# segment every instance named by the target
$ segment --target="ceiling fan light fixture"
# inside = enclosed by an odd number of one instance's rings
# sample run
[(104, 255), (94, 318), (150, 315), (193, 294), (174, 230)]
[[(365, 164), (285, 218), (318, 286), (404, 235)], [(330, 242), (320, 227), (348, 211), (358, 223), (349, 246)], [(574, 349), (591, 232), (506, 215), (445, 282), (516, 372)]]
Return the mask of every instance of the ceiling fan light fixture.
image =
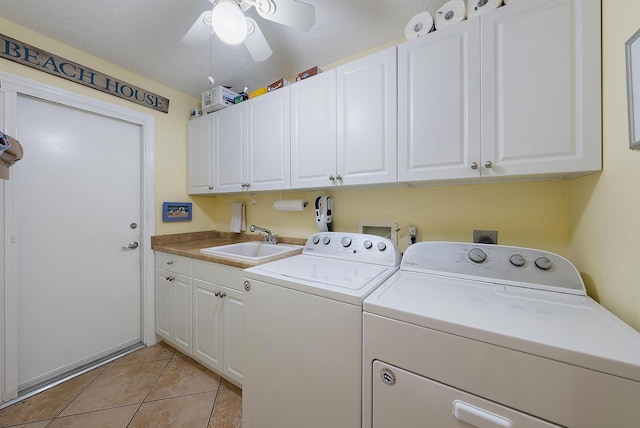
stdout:
[(213, 8), (211, 15), (211, 20), (213, 29), (220, 39), (227, 44), (236, 45), (241, 43), (246, 39), (247, 33), (247, 22), (244, 15), (238, 6), (234, 1), (224, 0), (218, 2)]

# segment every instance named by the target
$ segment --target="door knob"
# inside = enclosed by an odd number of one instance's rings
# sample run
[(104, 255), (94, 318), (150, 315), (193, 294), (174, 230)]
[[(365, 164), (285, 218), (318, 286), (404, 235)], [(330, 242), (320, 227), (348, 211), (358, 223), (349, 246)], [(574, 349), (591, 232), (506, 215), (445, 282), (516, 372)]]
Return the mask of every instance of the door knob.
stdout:
[(128, 245), (122, 247), (122, 250), (126, 250), (135, 249), (139, 246), (138, 242), (134, 241), (131, 242), (127, 244)]

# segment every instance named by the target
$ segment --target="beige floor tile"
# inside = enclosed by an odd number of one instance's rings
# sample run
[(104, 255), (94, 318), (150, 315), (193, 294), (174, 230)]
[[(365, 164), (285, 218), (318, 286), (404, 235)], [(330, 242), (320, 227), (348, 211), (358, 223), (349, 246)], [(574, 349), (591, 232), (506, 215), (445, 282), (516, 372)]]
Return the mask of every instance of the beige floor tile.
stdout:
[(44, 428), (48, 426), (48, 424), (52, 421), (48, 420), (44, 420), (46, 421), (35, 422), (33, 423), (23, 424), (15, 426), (15, 428)]
[(216, 396), (216, 391), (199, 394), (179, 397), (143, 403), (128, 428), (164, 428), (197, 428), (199, 427), (206, 428), (209, 420)]
[(144, 348), (118, 359), (113, 361), (110, 365), (111, 366), (135, 363), (171, 359), (176, 354), (176, 350), (163, 342), (156, 343), (157, 344)]
[(141, 403), (151, 389), (170, 360), (155, 361), (107, 367), (94, 382), (81, 393), (60, 415), (65, 416), (97, 410), (102, 410), (115, 407)]
[(236, 390), (221, 389), (218, 393), (212, 417), (208, 428), (242, 428), (242, 399), (240, 390), (236, 387)]
[(17, 403), (0, 411), (0, 427), (4, 427), (32, 422), (42, 421), (46, 419), (51, 419), (55, 417), (79, 394), (104, 371), (104, 368), (98, 368), (70, 380), (27, 399)]
[(111, 409), (63, 417), (55, 419), (47, 428), (85, 428), (89, 427), (112, 428), (126, 428), (138, 409), (139, 405), (130, 405), (132, 406), (119, 407)]
[(205, 392), (214, 391), (219, 388), (221, 378), (217, 375), (193, 360), (187, 357), (176, 357), (171, 360), (145, 401), (150, 401), (172, 397)]
[(238, 394), (241, 394), (241, 388), (240, 388), (226, 380), (227, 379), (223, 379), (221, 380), (220, 389), (226, 389), (234, 391)]

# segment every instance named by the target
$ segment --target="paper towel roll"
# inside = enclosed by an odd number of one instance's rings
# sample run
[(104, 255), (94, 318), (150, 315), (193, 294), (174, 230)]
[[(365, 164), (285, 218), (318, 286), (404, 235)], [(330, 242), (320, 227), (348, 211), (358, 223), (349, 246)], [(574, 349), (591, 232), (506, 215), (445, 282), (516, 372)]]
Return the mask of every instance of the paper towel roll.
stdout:
[(471, 18), (482, 14), (489, 11), (494, 10), (503, 5), (503, 0), (468, 0), (467, 7), (467, 18)]
[(437, 30), (460, 22), (466, 19), (466, 8), (464, 0), (450, 0), (441, 7), (435, 14), (435, 23)]
[(435, 24), (434, 20), (432, 16), (429, 12), (423, 12), (414, 16), (409, 22), (405, 28), (405, 36), (407, 40), (411, 40), (425, 35), (429, 33), (435, 29)]
[(307, 206), (307, 202), (303, 200), (295, 200), (279, 200), (274, 202), (273, 205), (274, 208), (279, 211), (303, 211), (306, 206)]

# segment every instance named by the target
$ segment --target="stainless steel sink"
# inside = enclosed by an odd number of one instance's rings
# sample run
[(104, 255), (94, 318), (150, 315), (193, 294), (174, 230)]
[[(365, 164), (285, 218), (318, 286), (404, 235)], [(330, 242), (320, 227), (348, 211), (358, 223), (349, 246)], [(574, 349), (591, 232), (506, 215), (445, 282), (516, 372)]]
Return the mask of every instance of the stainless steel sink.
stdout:
[(245, 242), (201, 249), (201, 253), (235, 260), (253, 262), (263, 262), (278, 258), (287, 254), (300, 253), (304, 247), (299, 245), (281, 244), (276, 245), (258, 241)]

